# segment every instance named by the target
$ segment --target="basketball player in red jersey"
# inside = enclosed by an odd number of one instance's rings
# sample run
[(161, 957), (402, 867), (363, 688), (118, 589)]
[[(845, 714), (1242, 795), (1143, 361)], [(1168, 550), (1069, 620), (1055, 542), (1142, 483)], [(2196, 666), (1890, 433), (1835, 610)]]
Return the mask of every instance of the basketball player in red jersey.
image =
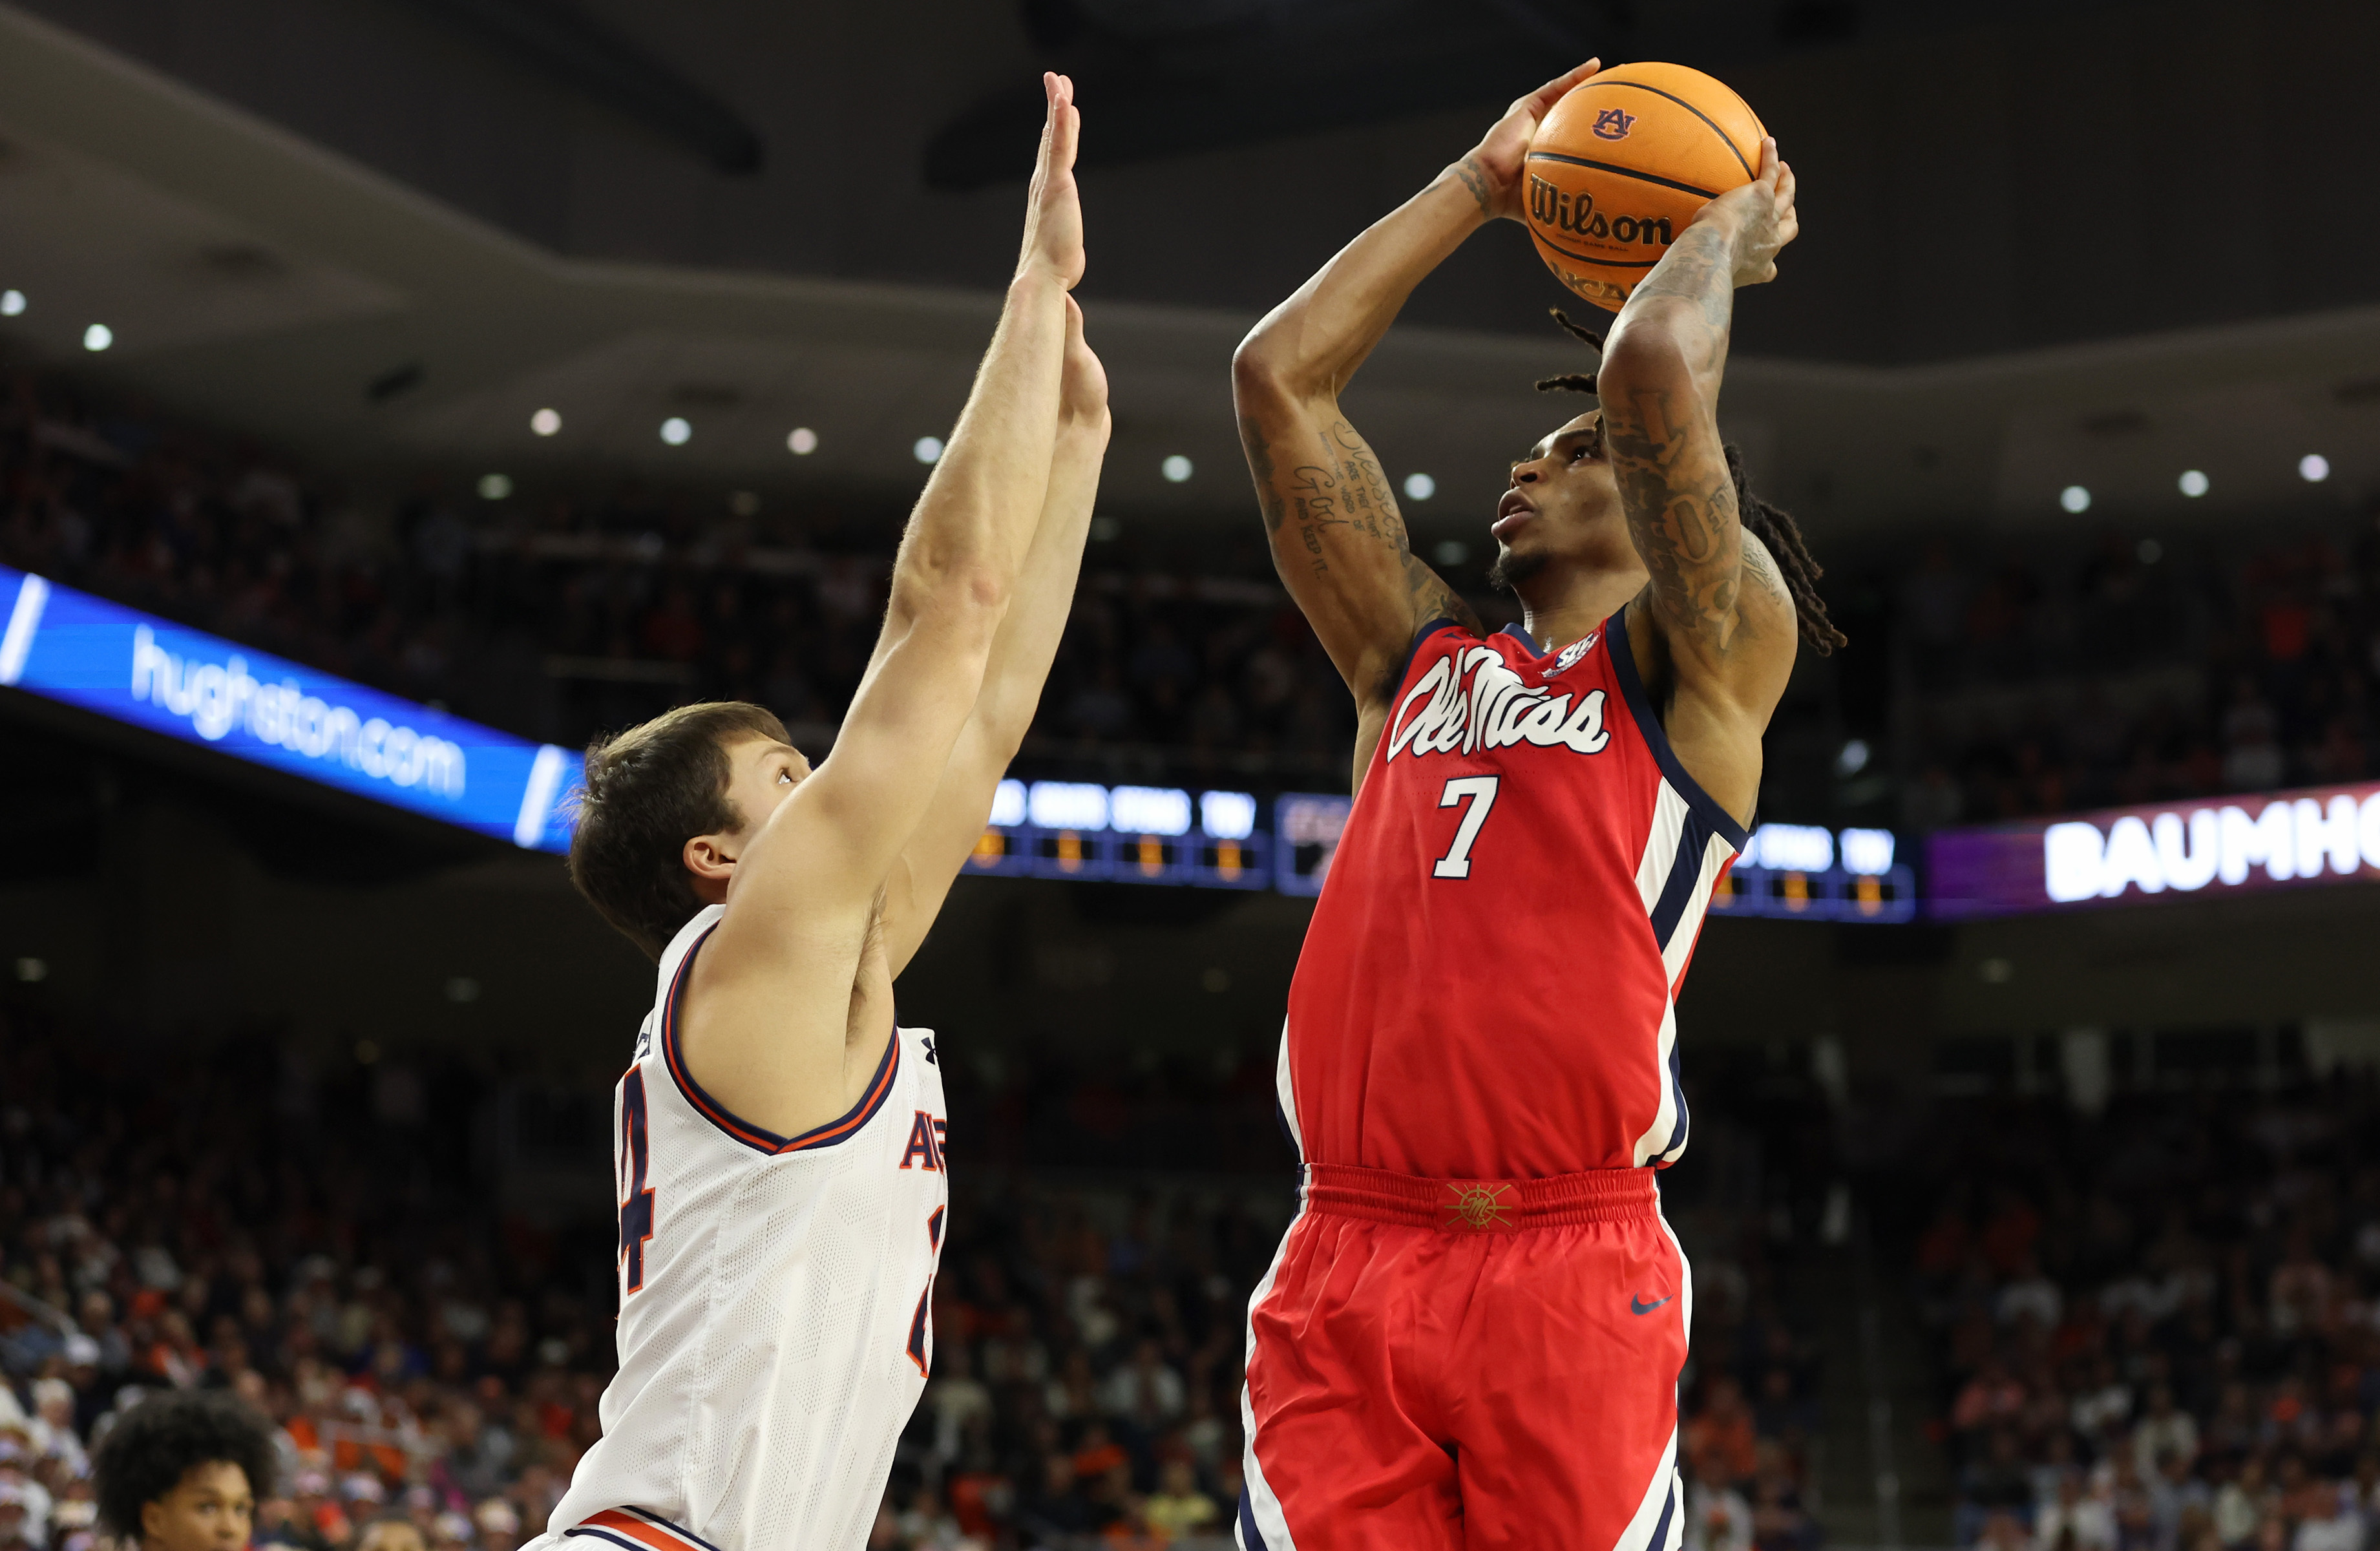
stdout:
[(1279, 1097), (1304, 1165), (1301, 1211), (1251, 1302), (1240, 1544), (1249, 1551), (1528, 1547), (1673, 1551), (1681, 1540), (1676, 1392), (1692, 1309), (1687, 1265), (1659, 1215), (1653, 1171), (1681, 1156), (1688, 1131), (1675, 1054), (1674, 998), (1712, 889), (1742, 844), (1760, 785), (1761, 737), (1804, 638), (1823, 652), (1839, 641), (1810, 584), (1816, 572), (1789, 519), (1748, 496), (1714, 420), (1736, 286), (1766, 282), (1796, 230), (1793, 176), (1765, 141), (1756, 180), (1707, 204), (1633, 293), (1611, 332), (1600, 370), (1600, 407), (1564, 424), (1516, 463), (1495, 520), (1496, 579), (1518, 593), (1525, 624), (1493, 634), (1412, 551), (1380, 465), (1336, 400), (1421, 278), (1488, 220), (1523, 218), (1523, 159), (1541, 115), (1597, 67), (1591, 62), (1516, 103), (1470, 152), (1341, 252), (1254, 331), (1235, 356), (1236, 408), (1279, 570), (1359, 702), (1355, 797), (1291, 988)]

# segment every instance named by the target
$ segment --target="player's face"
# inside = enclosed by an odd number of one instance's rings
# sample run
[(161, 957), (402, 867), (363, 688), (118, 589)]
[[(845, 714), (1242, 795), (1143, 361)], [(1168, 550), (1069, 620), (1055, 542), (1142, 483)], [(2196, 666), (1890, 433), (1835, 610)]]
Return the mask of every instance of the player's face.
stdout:
[(237, 1551), (249, 1544), (254, 1506), (249, 1484), (241, 1466), (225, 1460), (193, 1466), (171, 1491), (142, 1508), (143, 1543), (156, 1551)]
[(1600, 411), (1591, 411), (1559, 428), (1512, 467), (1509, 489), (1500, 503), (1490, 531), (1499, 544), (1498, 570), (1509, 576), (1526, 576), (1557, 561), (1606, 564), (1621, 558), (1614, 543), (1626, 550), (1626, 536), (1613, 472), (1606, 456)]
[(727, 795), (744, 822), (743, 832), (747, 837), (759, 830), (790, 793), (811, 773), (811, 766), (802, 754), (789, 745), (763, 738), (752, 738), (732, 745), (727, 750), (731, 771)]

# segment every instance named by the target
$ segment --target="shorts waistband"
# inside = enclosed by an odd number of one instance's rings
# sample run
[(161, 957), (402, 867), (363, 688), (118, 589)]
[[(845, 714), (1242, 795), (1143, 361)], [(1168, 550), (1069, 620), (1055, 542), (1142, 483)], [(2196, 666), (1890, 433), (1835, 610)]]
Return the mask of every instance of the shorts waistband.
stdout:
[(1307, 1208), (1318, 1213), (1458, 1232), (1510, 1232), (1536, 1228), (1629, 1220), (1657, 1217), (1659, 1206), (1654, 1170), (1648, 1168), (1613, 1169), (1518, 1181), (1435, 1179), (1355, 1166), (1314, 1164), (1305, 1167), (1303, 1196)]

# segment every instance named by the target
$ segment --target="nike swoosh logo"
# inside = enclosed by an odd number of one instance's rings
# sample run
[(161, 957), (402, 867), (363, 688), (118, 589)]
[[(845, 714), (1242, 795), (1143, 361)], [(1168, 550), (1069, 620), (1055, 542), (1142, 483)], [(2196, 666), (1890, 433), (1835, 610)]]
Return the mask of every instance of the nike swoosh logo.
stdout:
[(1641, 1316), (1647, 1314), (1673, 1301), (1676, 1295), (1673, 1294), (1659, 1300), (1648, 1303), (1632, 1295), (1631, 1303), (1631, 1314)]

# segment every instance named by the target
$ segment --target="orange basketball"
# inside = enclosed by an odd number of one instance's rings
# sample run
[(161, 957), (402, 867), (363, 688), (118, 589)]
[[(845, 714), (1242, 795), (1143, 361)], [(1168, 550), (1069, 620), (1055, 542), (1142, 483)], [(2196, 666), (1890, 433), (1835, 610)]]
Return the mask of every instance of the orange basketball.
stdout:
[(1727, 85), (1699, 71), (1671, 64), (1638, 63), (1603, 70), (1563, 96), (1540, 126), (1526, 157), (1528, 226), (1538, 253), (1564, 285), (1598, 307), (1616, 311), (1706, 200), (1754, 179), (1765, 128), (1751, 108)]

